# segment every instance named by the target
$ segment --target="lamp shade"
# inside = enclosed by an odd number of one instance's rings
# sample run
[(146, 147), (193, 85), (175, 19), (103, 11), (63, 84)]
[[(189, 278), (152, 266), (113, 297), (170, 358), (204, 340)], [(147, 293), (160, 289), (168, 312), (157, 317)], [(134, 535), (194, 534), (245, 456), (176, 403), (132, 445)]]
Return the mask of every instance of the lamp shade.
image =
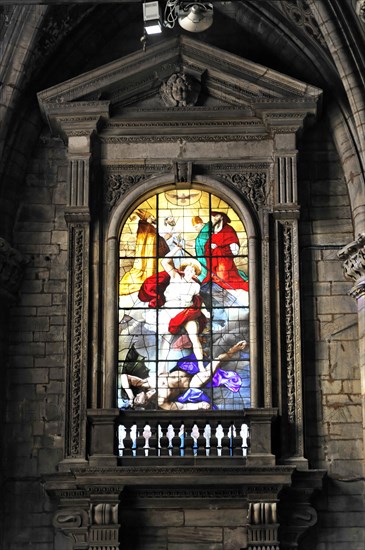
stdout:
[(185, 7), (180, 7), (179, 11), (178, 20), (180, 26), (184, 29), (190, 32), (201, 32), (207, 29), (212, 25), (213, 21), (213, 5), (210, 3), (197, 3), (195, 4), (190, 4)]

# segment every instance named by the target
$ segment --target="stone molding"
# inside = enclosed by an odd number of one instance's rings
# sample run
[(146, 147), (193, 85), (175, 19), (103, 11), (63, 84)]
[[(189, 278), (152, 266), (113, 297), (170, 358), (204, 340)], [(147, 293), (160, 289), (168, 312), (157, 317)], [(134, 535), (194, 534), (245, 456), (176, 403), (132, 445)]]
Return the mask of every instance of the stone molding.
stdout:
[(88, 285), (88, 251), (89, 231), (87, 225), (79, 223), (70, 223), (69, 228), (69, 268), (70, 276), (68, 294), (68, 335), (67, 340), (68, 374), (67, 409), (69, 413), (66, 425), (66, 458), (85, 458), (85, 426), (86, 412), (85, 408), (86, 402), (86, 388), (85, 383), (87, 359), (87, 333), (88, 311), (87, 303)]
[(356, 299), (358, 299), (365, 296), (365, 233), (363, 233), (358, 235), (357, 239), (346, 246), (338, 253), (339, 258), (343, 261), (343, 265), (345, 278), (346, 278), (356, 283), (349, 292), (350, 295)]
[[(53, 474), (45, 480), (45, 489), (57, 503), (57, 510), (53, 519), (54, 528), (68, 537), (71, 550), (119, 549), (120, 526), (123, 522), (123, 510), (120, 505), (123, 498), (127, 507), (134, 506), (150, 507), (156, 502), (175, 506), (190, 502), (213, 501), (217, 499), (224, 501), (224, 509), (231, 500), (235, 507), (242, 506), (242, 514), (247, 510), (248, 549), (252, 550), (295, 549), (299, 539), (317, 520), (316, 512), (309, 502), (315, 490), (320, 490), (324, 472), (315, 470), (298, 473), (294, 467), (275, 466), (258, 468), (243, 467), (236, 469), (214, 467), (210, 468), (185, 468), (181, 470), (163, 467), (135, 468), (132, 474), (130, 468), (109, 468), (99, 469), (84, 467), (63, 475)], [(165, 482), (156, 484), (156, 474)], [(208, 481), (209, 477), (215, 480), (213, 484)]]

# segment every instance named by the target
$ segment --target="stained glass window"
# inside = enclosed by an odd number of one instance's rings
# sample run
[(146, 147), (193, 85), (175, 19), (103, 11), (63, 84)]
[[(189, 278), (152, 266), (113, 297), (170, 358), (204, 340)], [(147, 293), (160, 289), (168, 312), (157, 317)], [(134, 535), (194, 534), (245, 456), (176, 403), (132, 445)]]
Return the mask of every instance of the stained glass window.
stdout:
[(196, 189), (178, 189), (159, 193), (139, 203), (121, 228), (119, 252), (118, 408), (123, 409), (200, 410), (235, 410), (250, 406), (250, 388), (248, 260), (248, 244), (245, 226), (233, 207), (219, 197), (205, 191)]

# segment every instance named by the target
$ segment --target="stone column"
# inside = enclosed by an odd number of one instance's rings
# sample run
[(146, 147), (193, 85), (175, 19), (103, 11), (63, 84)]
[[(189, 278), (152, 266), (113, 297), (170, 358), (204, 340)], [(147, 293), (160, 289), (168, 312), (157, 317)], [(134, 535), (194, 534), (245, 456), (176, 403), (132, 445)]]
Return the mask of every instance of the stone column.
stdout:
[(67, 383), (66, 400), (65, 467), (67, 462), (72, 463), (84, 462), (86, 457), (86, 430), (87, 388), (89, 315), (90, 239), (90, 179), (91, 133), (88, 129), (83, 132), (79, 131), (75, 136), (72, 131), (68, 136), (69, 178), (68, 203), (65, 213), (65, 217), (68, 228), (68, 282), (67, 325)]
[[(307, 462), (304, 457), (302, 389), (301, 330), (300, 304), (299, 265), (298, 224), (299, 214), (299, 207), (297, 201), (297, 180), (296, 151), (286, 149), (278, 152), (276, 159), (276, 203), (274, 207), (274, 217), (276, 221), (277, 289), (278, 295), (278, 360), (281, 379), (282, 393), (281, 397), (283, 456), (286, 463), (292, 463), (302, 468), (307, 468)], [(277, 136), (277, 145), (294, 145), (294, 136)]]
[(365, 449), (365, 233), (361, 233), (357, 239), (342, 249), (339, 253), (339, 258), (343, 261), (344, 273), (346, 278), (354, 282), (354, 285), (350, 291), (350, 295), (355, 298), (357, 303), (358, 317), (359, 356), (359, 361), (362, 405), (363, 433), (363, 441)]

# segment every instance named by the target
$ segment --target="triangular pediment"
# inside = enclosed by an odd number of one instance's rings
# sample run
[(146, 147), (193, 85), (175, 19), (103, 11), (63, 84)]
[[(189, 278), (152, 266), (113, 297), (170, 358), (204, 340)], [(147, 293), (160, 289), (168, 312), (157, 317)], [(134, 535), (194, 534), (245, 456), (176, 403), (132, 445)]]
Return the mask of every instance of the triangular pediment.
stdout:
[[(272, 112), (295, 111), (298, 119), (303, 118), (307, 112), (315, 112), (317, 101), (321, 93), (319, 89), (267, 68), (186, 36), (179, 36), (147, 47), (146, 51), (141, 50), (48, 89), (38, 94), (39, 103), (44, 114), (51, 123), (54, 119), (75, 113), (77, 105), (77, 114), (91, 117), (99, 115), (103, 119), (131, 116), (132, 112), (150, 111), (150, 118), (155, 119), (170, 108), (178, 119), (183, 112), (185, 120), (197, 116), (203, 111), (202, 116), (219, 118), (226, 110), (225, 119), (228, 111), (234, 117), (233, 111), (240, 116), (265, 120)], [(199, 84), (200, 90), (194, 105), (175, 105), (167, 103), (161, 92), (163, 85), (175, 74), (187, 75)]]

